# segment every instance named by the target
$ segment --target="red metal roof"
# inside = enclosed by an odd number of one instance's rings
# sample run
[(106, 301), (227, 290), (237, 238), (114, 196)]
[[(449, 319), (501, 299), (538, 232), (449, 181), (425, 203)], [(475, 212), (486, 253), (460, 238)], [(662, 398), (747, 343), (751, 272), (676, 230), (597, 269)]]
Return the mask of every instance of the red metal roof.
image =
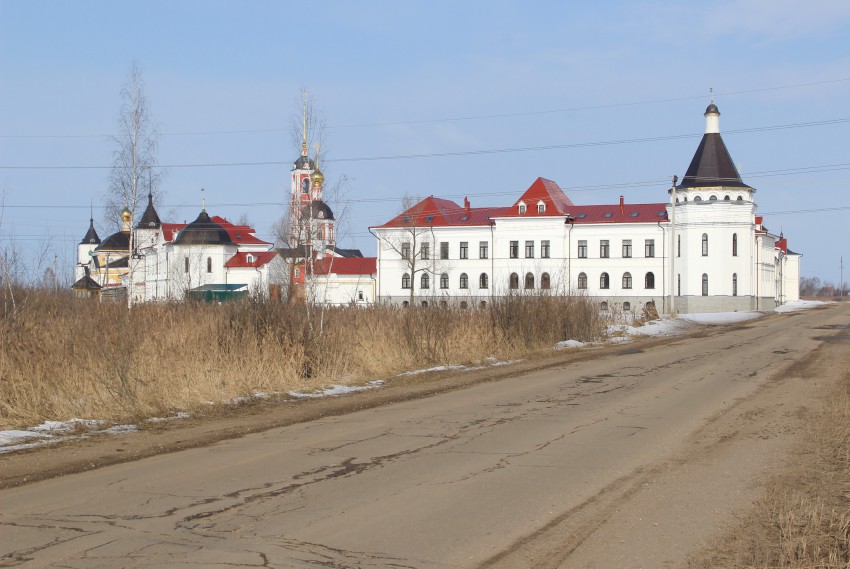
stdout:
[(332, 274), (345, 275), (372, 275), (376, 274), (376, 258), (361, 258), (324, 257), (313, 264), (314, 273), (320, 275)]
[[(539, 177), (512, 206), (475, 208), (468, 207), (469, 202), (465, 199), (465, 206), (461, 206), (453, 201), (430, 196), (378, 228), (391, 228), (402, 227), (417, 228), (447, 226), (479, 226), (492, 224), (494, 218), (507, 217), (520, 218), (573, 216), (576, 224), (607, 223), (655, 223), (668, 220), (665, 203), (636, 204), (618, 203), (606, 205), (575, 206), (555, 182)], [(518, 205), (521, 200), (528, 207), (525, 214), (519, 215)], [(544, 213), (538, 213), (538, 204), (541, 200), (546, 205)]]
[[(563, 216), (570, 212), (573, 204), (556, 182), (538, 177), (509, 210), (507, 215), (518, 217), (553, 216)], [(526, 205), (526, 212), (520, 215), (518, 206), (521, 202)], [(543, 214), (538, 212), (538, 205), (541, 201), (545, 206)]]
[[(272, 251), (258, 252), (238, 252), (226, 262), (224, 266), (227, 268), (254, 268), (262, 266), (268, 263), (278, 254), (273, 249)], [(248, 261), (248, 255), (252, 256), (252, 261)]]
[[(272, 243), (261, 240), (254, 235), (255, 230), (249, 226), (241, 225), (234, 225), (224, 218), (219, 216), (211, 216), (211, 220), (219, 225), (227, 232), (231, 239), (235, 244), (260, 245), (272, 245)], [(165, 241), (171, 243), (181, 230), (186, 227), (187, 223), (162, 223), (161, 227)]]
[(573, 206), (569, 212), (575, 219), (574, 224), (624, 223), (655, 223), (660, 221), (667, 222), (668, 218), (666, 210), (666, 203), (653, 203), (649, 204), (621, 204), (603, 205)]

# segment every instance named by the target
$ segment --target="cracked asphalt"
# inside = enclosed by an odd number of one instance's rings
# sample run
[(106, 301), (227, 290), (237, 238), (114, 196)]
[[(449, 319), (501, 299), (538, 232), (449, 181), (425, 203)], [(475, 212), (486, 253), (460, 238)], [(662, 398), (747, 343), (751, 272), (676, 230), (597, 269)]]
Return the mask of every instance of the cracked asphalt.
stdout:
[(203, 446), (0, 490), (0, 567), (114, 568), (253, 567), (417, 568), (506, 567), (676, 567), (757, 496), (760, 478), (776, 470), (801, 427), (805, 410), (818, 407), (820, 390), (845, 362), (848, 307), (839, 307), (775, 316), (709, 334), (575, 362), (447, 392), (281, 427)]

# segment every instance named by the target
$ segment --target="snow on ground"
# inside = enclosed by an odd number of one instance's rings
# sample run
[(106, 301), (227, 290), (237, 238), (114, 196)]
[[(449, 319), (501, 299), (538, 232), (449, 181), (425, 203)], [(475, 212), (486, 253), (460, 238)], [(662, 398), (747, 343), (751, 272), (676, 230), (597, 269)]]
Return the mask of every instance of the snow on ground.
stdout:
[(785, 313), (814, 308), (833, 303), (829, 302), (806, 300), (796, 300), (776, 308), (775, 311), (781, 313)]
[[(86, 419), (73, 419), (64, 422), (48, 421), (29, 429), (0, 431), (0, 454), (53, 444), (63, 441), (83, 438), (105, 434), (117, 434), (138, 431), (137, 425), (117, 425), (104, 429), (106, 421)], [(626, 324), (610, 324), (607, 329), (608, 343), (625, 343), (637, 336), (670, 336), (681, 335), (697, 325), (728, 325), (755, 319), (764, 316), (764, 312), (746, 311), (742, 312), (687, 314), (681, 314), (676, 318), (665, 317), (637, 326)], [(380, 388), (385, 381), (377, 380), (362, 386), (333, 385), (312, 392), (290, 391), (288, 395), (296, 399), (335, 397), (361, 391)], [(442, 371), (458, 371), (465, 372), (512, 364), (522, 360), (500, 361), (490, 358), (489, 362), (475, 366), (468, 366), (456, 364), (439, 366), (402, 373), (399, 377)], [(819, 301), (798, 300), (776, 308), (776, 312), (784, 313), (813, 308), (830, 303)], [(587, 343), (574, 340), (566, 340), (556, 344), (555, 349), (579, 349), (604, 343), (600, 342)], [(257, 391), (249, 396), (235, 398), (222, 402), (226, 404), (238, 404), (257, 399), (269, 399), (273, 394)], [(146, 422), (158, 422), (189, 418), (189, 413), (179, 412), (175, 416), (160, 418), (148, 418)]]
[(40, 425), (28, 429), (0, 431), (0, 454), (23, 450), (40, 446), (45, 446), (64, 441), (84, 438), (104, 434), (120, 434), (139, 430), (135, 425), (116, 425), (102, 430), (106, 422), (100, 420), (72, 419), (66, 422), (52, 421), (46, 421)]

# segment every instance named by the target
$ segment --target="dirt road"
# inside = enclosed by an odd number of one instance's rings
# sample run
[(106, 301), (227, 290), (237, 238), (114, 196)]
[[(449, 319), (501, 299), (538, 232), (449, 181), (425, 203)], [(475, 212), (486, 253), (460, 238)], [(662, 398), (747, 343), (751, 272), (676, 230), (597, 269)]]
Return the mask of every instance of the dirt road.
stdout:
[(0, 491), (0, 566), (43, 567), (527, 567), (681, 567), (688, 553), (710, 541), (735, 514), (754, 500), (763, 478), (781, 466), (808, 409), (818, 408), (822, 391), (846, 365), (846, 337), (850, 314), (847, 305), (827, 309), (773, 316), (725, 331), (644, 348), (626, 346), (612, 354), (450, 392), (273, 429), (202, 447), (115, 465)]

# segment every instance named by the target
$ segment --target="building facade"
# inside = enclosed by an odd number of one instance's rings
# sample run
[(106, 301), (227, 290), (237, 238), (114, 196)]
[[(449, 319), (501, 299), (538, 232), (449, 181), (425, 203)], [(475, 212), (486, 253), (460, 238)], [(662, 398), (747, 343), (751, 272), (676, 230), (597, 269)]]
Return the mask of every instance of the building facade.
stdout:
[(511, 206), (477, 208), (430, 196), (383, 225), (371, 228), (377, 237), (377, 301), (405, 305), (439, 305), (484, 306), (491, 298), (517, 294), (583, 294), (596, 300), (602, 310), (636, 311), (650, 303), (662, 312), (706, 312), (769, 309), (798, 298), (800, 255), (787, 250), (787, 240), (768, 231), (761, 216), (756, 216), (755, 189), (743, 182), (719, 132), (719, 111), (713, 102), (705, 111), (706, 131), (681, 183), (669, 190), (668, 201), (631, 205), (621, 196), (618, 204), (575, 205), (554, 181), (538, 178)]

